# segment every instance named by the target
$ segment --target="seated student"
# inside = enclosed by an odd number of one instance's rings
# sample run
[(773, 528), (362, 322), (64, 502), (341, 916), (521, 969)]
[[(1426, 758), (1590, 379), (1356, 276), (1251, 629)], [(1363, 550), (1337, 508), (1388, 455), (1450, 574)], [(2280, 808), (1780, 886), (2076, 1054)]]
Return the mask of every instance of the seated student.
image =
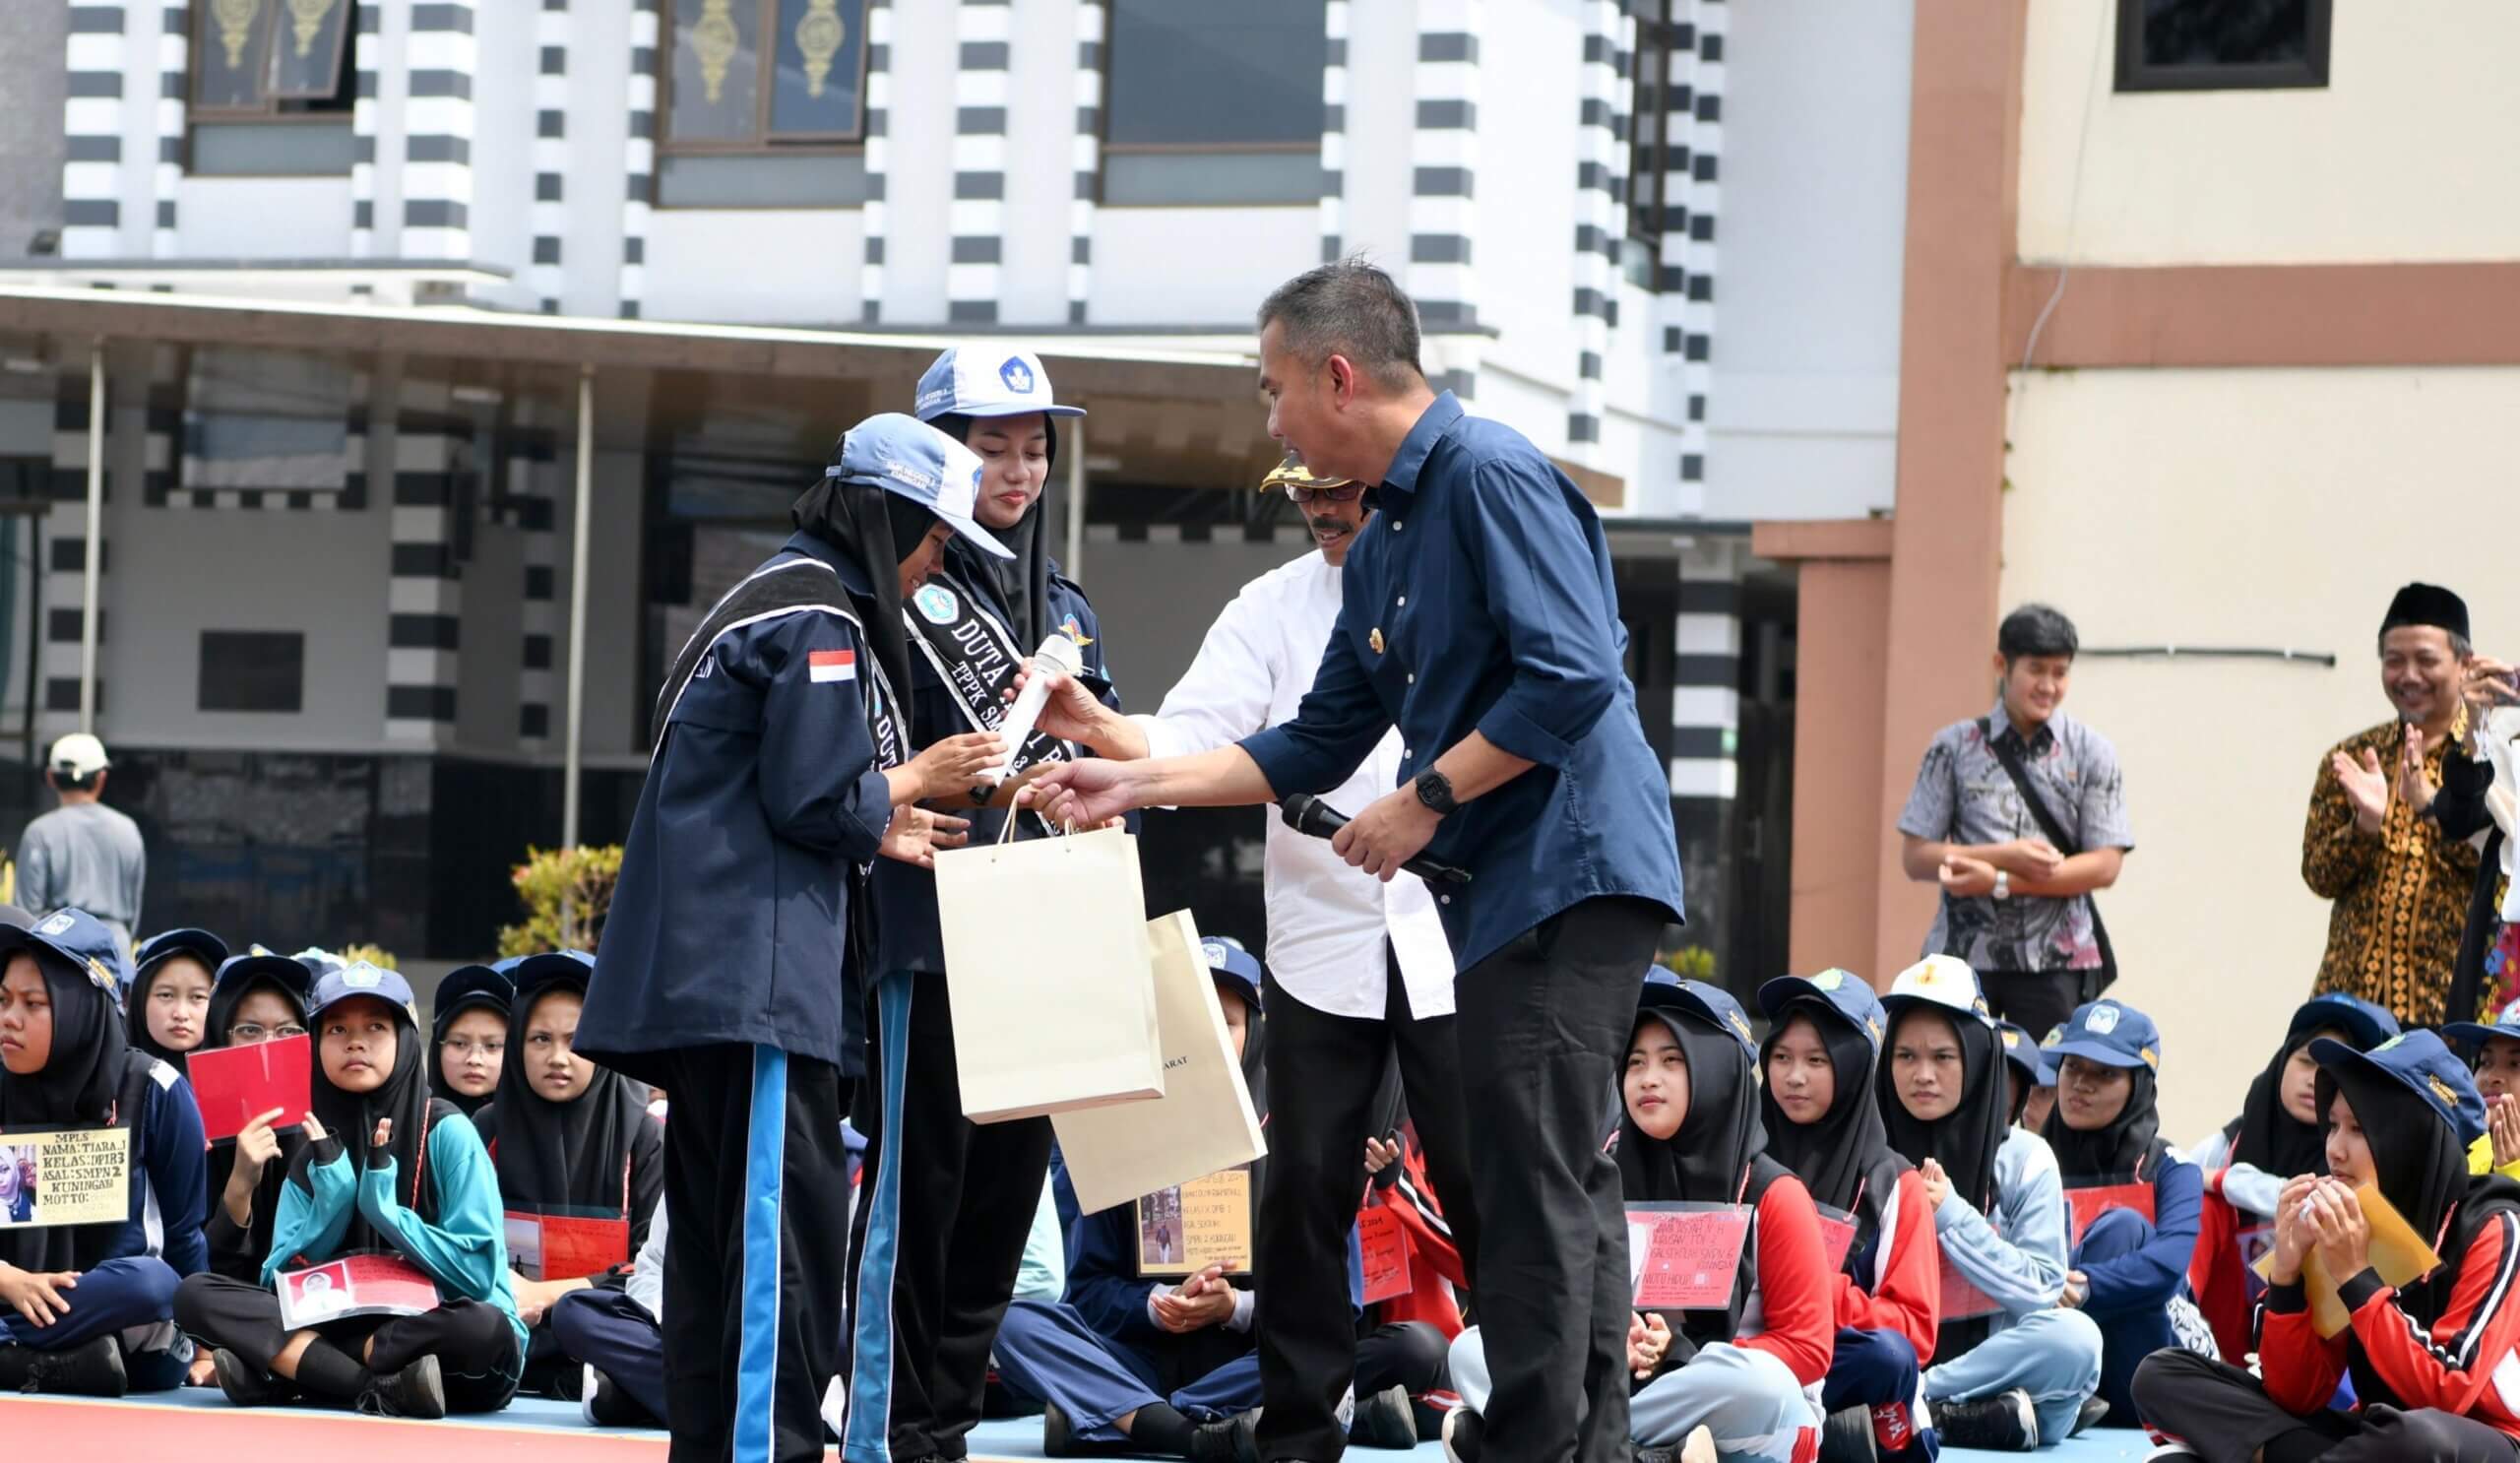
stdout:
[(162, 1060), (180, 1074), (186, 1073), (185, 1054), (209, 1043), (206, 1018), (217, 971), (228, 956), (224, 943), (206, 930), (184, 928), (154, 935), (139, 946), (133, 985), (125, 997), (126, 1037), (129, 1048)]
[[(1811, 1196), (1800, 1179), (1765, 1152), (1750, 1026), (1738, 1003), (1719, 987), (1656, 971), (1647, 976), (1622, 1080), (1623, 1107), (1612, 1142), (1624, 1199), (1631, 1204), (1673, 1202), (1747, 1204), (1753, 1212), (1730, 1301), (1724, 1308), (1634, 1314), (1627, 1339), (1632, 1391), (1629, 1438), (1640, 1447), (1670, 1450), (1703, 1431), (1722, 1440), (1724, 1457), (1784, 1462), (1813, 1458), (1820, 1438), (1817, 1407), (1836, 1333), (1836, 1290)], [(1444, 1444), (1455, 1463), (1477, 1463), (1491, 1385), (1480, 1327), (1473, 1326), (1452, 1346), (1452, 1376), (1465, 1405), (1446, 1419)]]
[(1831, 1434), (1852, 1433), (1850, 1453), (1923, 1461), (1939, 1456), (1940, 1442), (1923, 1416), (1919, 1372), (1934, 1356), (1939, 1310), (1939, 1254), (1924, 1186), (1915, 1168), (1888, 1145), (1873, 1076), (1886, 1024), (1883, 1007), (1862, 980), (1835, 968), (1810, 979), (1786, 975), (1763, 984), (1757, 997), (1772, 1026), (1761, 1050), (1761, 1113), (1771, 1156), (1799, 1177), (1816, 1203), (1851, 1218), (1855, 1231), (1837, 1274), (1835, 1351), (1823, 1390), (1823, 1409)]
[[(450, 1104), (430, 1099), (423, 1071), (427, 1057), (411, 1014), (411, 990), (400, 975), (360, 962), (321, 977), (314, 989), (310, 1015), (319, 1042), (303, 1149), (289, 1170), (259, 1285), (210, 1273), (193, 1276), (177, 1292), (176, 1312), (186, 1330), (214, 1342), (218, 1381), (230, 1402), (240, 1406), (275, 1405), (297, 1397), (383, 1415), (420, 1418), (503, 1409), (516, 1390), (527, 1337), (510, 1290), (498, 1190), (491, 1165), (470, 1121)], [(427, 1274), (444, 1297), (438, 1308), (413, 1316), (353, 1316), (292, 1331), (284, 1329), (274, 1280), (284, 1272), (370, 1250), (389, 1251)]]
[(2054, 1073), (2036, 1041), (2025, 1029), (2010, 1021), (1998, 1018), (1994, 1023), (2007, 1064), (2007, 1111), (2009, 1123), (2036, 1131), (2037, 1124), (2028, 1121), (2025, 1115), (2033, 1097), (2044, 1089), (2052, 1108)]
[[(118, 1222), (0, 1231), (0, 1393), (31, 1391), (111, 1396), (180, 1385), (191, 1352), (172, 1322), (176, 1284), (205, 1264), (203, 1142), (200, 1114), (184, 1078), (159, 1059), (130, 1050), (113, 999), (122, 955), (112, 931), (82, 912), (65, 909), (30, 928), (0, 927), (0, 1133), (56, 1128), (125, 1128), (131, 1131), (127, 1216)], [(40, 1193), (32, 1206), (40, 1220)]]
[[(1261, 1390), (1252, 1330), (1260, 1276), (1237, 1287), (1212, 1267), (1176, 1285), (1137, 1278), (1136, 1205), (1122, 1204), (1079, 1217), (1069, 1237), (1067, 1300), (1062, 1304), (1021, 1299), (1010, 1305), (994, 1345), (1001, 1376), (1008, 1389), (1045, 1404), (1043, 1451), (1052, 1458), (1128, 1451), (1223, 1461), (1233, 1455), (1242, 1419), (1260, 1404)], [(1443, 1338), (1421, 1322), (1381, 1327), (1358, 1342), (1352, 1442), (1380, 1448), (1412, 1448), (1418, 1440), (1410, 1396), (1445, 1387)], [(1204, 947), (1256, 1112), (1266, 1114), (1260, 965), (1247, 951), (1210, 939)], [(1265, 1160), (1253, 1164), (1251, 1192), (1259, 1193)], [(1352, 1272), (1352, 1294), (1362, 1286)]]
[(2488, 1134), (2470, 1149), (2472, 1173), (2495, 1172), (2506, 1177), (2520, 1178), (2520, 1001), (2500, 1011), (2492, 1025), (2471, 1022), (2450, 1023), (2440, 1028), (2443, 1039), (2473, 1057), (2473, 1076), (2485, 1106)]
[(2042, 1133), (2055, 1107), (2058, 1071), (2054, 1057), (2048, 1053), (2049, 1044), (2061, 1040), (2062, 1026), (2057, 1026), (2046, 1034), (2031, 1034), (2038, 1044), (2038, 1071), (2016, 1113), (2013, 1123), (2034, 1134)]
[(2317, 1067), (2308, 1050), (2318, 1038), (2335, 1039), (2362, 1051), (2399, 1033), (2399, 1023), (2387, 1009), (2339, 991), (2308, 999), (2292, 1014), (2285, 1039), (2248, 1089), (2240, 1114), (2198, 1145), (2189, 1157), (2205, 1175), (2206, 1191), (2223, 1197), (2252, 1225), (2271, 1221), (2282, 1186), (2295, 1176), (2324, 1173), (2324, 1136), (2314, 1104)]
[[(2520, 1303), (2510, 1282), (2520, 1259), (2520, 1185), (2499, 1176), (2470, 1176), (2466, 1150), (2486, 1130), (2482, 1100), (2463, 1063), (2431, 1032), (2418, 1031), (2388, 1040), (2365, 1054), (2332, 1039), (2313, 1043), (2318, 1108), (2325, 1116), (2327, 1177), (2304, 1175), (2288, 1181), (2278, 1199), (2270, 1288), (2259, 1313), (2258, 1373), (2175, 1349), (2147, 1358), (2134, 1376), (2134, 1395), (2151, 1427), (2175, 1440), (2156, 1455), (2273, 1463), (2511, 1459), (2520, 1448), (2520, 1401), (2507, 1380), (2520, 1367)], [(2422, 1280), (2393, 1289), (2369, 1266), (2370, 1225), (2355, 1190), (2371, 1183), (2442, 1262)], [(2323, 1340), (2314, 1322), (2302, 1267), (2314, 1251), (2351, 1315), (2349, 1328)], [(2351, 1413), (2329, 1407), (2341, 1379), (2351, 1374), (2358, 1405)]]
[(497, 966), (470, 965), (449, 973), (435, 991), (432, 1055), (428, 1065), (428, 1086), (435, 1097), (454, 1106), (469, 1118), (493, 1100), (502, 1074), (515, 987), (512, 961)]
[[(258, 1282), (269, 1252), (285, 1177), (306, 1140), (299, 1129), (304, 1113), (258, 1113), (234, 1139), (214, 1143), (207, 1158), (211, 1209), (206, 1229), (212, 1270), (241, 1281)], [(208, 1012), (206, 1050), (248, 1046), (305, 1036), (313, 975), (299, 959), (261, 952), (231, 956), (220, 968)], [(212, 1380), (206, 1352), (196, 1367), (196, 1383), (208, 1386)]]
[(557, 1213), (627, 1220), (626, 1243), (610, 1266), (592, 1277), (532, 1280), (518, 1272), (510, 1277), (519, 1313), (531, 1330), (523, 1387), (577, 1401), (583, 1368), (569, 1363), (546, 1321), (551, 1305), (565, 1295), (595, 1287), (618, 1289), (634, 1254), (642, 1247), (663, 1188), (662, 1125), (646, 1112), (647, 1087), (575, 1054), (573, 1046), (592, 959), (578, 951), (528, 956), (513, 969), (517, 985), (496, 1099), (473, 1115), (474, 1125), (492, 1157), (502, 1202), (508, 1215)]
[(2108, 1426), (2133, 1428), (2144, 1423), (2129, 1390), (2136, 1364), (2156, 1351), (2175, 1345), (2213, 1354), (2214, 1341), (2184, 1291), (2200, 1223), (2203, 1180), (2200, 1171), (2158, 1135), (2156, 1075), (2163, 1050), (2157, 1027), (2147, 1014), (2106, 997), (2078, 1007), (2046, 1049), (2058, 1067), (2058, 1103), (2043, 1133), (2056, 1158), (2071, 1208), (2077, 1190), (2110, 1190), (2075, 1240), (2061, 1304), (2088, 1313), (2101, 1327), (2105, 1342), (2100, 1398), (2109, 1405)]
[(2102, 1333), (2089, 1314), (2057, 1306), (2067, 1268), (2066, 1212), (2056, 1163), (2047, 1143), (2015, 1120), (2043, 1065), (2021, 1030), (1988, 1021), (1976, 974), (1956, 958), (1932, 956), (1904, 972), (1882, 999), (1889, 1025), (1888, 1055), (1877, 1080), (1877, 1098), (1891, 1147), (1917, 1165), (1941, 1246), (1941, 1290), (1946, 1305), (1923, 1385), (1936, 1429), (1947, 1446), (2018, 1451), (2056, 1445), (2106, 1410), (2092, 1398), (2101, 1376)]

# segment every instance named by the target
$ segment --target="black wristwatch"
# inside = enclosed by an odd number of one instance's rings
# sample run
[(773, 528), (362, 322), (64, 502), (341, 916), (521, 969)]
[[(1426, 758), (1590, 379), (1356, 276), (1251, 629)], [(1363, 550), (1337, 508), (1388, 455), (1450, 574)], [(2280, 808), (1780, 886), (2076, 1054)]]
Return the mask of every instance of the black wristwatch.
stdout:
[(1423, 805), (1441, 817), (1448, 816), (1459, 808), (1450, 782), (1440, 771), (1430, 769), (1417, 776), (1414, 784), (1417, 795)]

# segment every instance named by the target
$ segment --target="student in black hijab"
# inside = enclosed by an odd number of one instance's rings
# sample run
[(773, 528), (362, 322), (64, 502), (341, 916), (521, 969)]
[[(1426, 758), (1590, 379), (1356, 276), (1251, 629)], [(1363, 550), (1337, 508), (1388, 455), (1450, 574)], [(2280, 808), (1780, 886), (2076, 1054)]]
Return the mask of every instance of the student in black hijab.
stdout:
[(631, 1257), (642, 1247), (663, 1188), (662, 1124), (647, 1112), (647, 1087), (574, 1053), (573, 1047), (593, 958), (575, 950), (528, 956), (513, 969), (518, 986), (497, 1100), (473, 1117), (495, 1164), (503, 1206), (509, 1215), (618, 1219), (626, 1224), (622, 1253), (593, 1275), (538, 1279), (512, 1273), (519, 1313), (531, 1329), (524, 1387), (575, 1401), (582, 1368), (568, 1361), (546, 1323), (549, 1309), (563, 1295), (592, 1286), (618, 1287)]
[[(400, 975), (360, 961), (324, 976), (314, 987), (310, 1016), (318, 1043), (303, 1146), (289, 1166), (259, 1285), (209, 1272), (187, 1279), (176, 1296), (176, 1315), (186, 1330), (214, 1342), (217, 1380), (231, 1404), (272, 1405), (297, 1398), (388, 1416), (427, 1418), (503, 1409), (516, 1390), (526, 1338), (510, 1290), (496, 1178), (470, 1119), (428, 1092), (426, 1051), (412, 1013), (411, 989)], [(438, 1307), (415, 1316), (359, 1315), (287, 1330), (273, 1285), (285, 1273), (362, 1252), (387, 1252), (425, 1273), (444, 1298)]]
[(184, 1079), (162, 1061), (127, 1048), (122, 1017), (114, 1006), (116, 935), (83, 912), (64, 909), (26, 928), (0, 925), (0, 1164), (12, 1164), (39, 1226), (44, 1202), (40, 1148), (13, 1148), (4, 1135), (19, 1130), (124, 1128), (132, 1133), (127, 1206), (114, 1222), (0, 1230), (0, 1392), (38, 1391), (118, 1396), (129, 1390), (163, 1390), (180, 1384), (189, 1354), (170, 1324), (177, 1282), (204, 1265), (202, 1131), (198, 1111)]
[(2243, 1224), (2264, 1224), (2272, 1218), (2282, 1186), (2293, 1177), (2325, 1172), (2325, 1135), (2313, 1101), (2318, 1068), (2308, 1049), (2320, 1038), (2336, 1039), (2358, 1050), (2367, 1050), (2399, 1032), (2398, 1020), (2384, 1008), (2341, 991), (2310, 998), (2293, 1013), (2286, 1036), (2264, 1069), (2252, 1080), (2239, 1114), (2189, 1155), (2206, 1175), (2206, 1186), (2241, 1212)]
[(509, 1020), (515, 994), (514, 960), (495, 965), (472, 965), (457, 968), (440, 983), (434, 994), (432, 1056), (427, 1073), (433, 1094), (472, 1117), (492, 1100), (499, 1087), (506, 1054)]
[(153, 935), (138, 947), (134, 983), (125, 998), (128, 1044), (133, 1048), (164, 1061), (180, 1073), (187, 1071), (185, 1055), (211, 1043), (206, 1018), (216, 974), (228, 955), (225, 943), (205, 929), (183, 928)]
[[(2269, 1289), (2260, 1312), (2257, 1372), (2174, 1349), (2150, 1357), (2136, 1372), (2134, 1391), (2150, 1425), (2208, 1459), (2327, 1460), (2331, 1463), (2509, 1459), (2520, 1436), (2520, 1407), (2499, 1381), (2520, 1349), (2520, 1303), (2510, 1282), (2520, 1259), (2520, 1185), (2494, 1175), (2470, 1176), (2467, 1151), (2486, 1131), (2484, 1105), (2463, 1063), (2429, 1031), (2391, 1038), (2365, 1054), (2332, 1038), (2312, 1043), (2329, 1174), (2294, 1177), (2279, 1194)], [(2371, 1267), (2371, 1222), (2357, 1191), (2374, 1185), (2391, 1208), (2441, 1256), (2441, 1264), (2406, 1286), (2388, 1287)], [(2302, 1268), (2315, 1252), (2351, 1317), (2347, 1329), (2325, 1339), (2314, 1322)], [(2329, 1405), (2347, 1375), (2354, 1381), (2355, 1410), (2338, 1412)]]
[[(283, 1185), (305, 1143), (301, 1125), (304, 1114), (284, 1113), (268, 1121), (253, 1120), (234, 1138), (214, 1143), (208, 1157), (211, 1204), (207, 1233), (213, 1270), (240, 1281), (258, 1281), (269, 1252)], [(221, 964), (211, 1001), (205, 1050), (306, 1037), (312, 973), (297, 959), (259, 952), (234, 956)]]

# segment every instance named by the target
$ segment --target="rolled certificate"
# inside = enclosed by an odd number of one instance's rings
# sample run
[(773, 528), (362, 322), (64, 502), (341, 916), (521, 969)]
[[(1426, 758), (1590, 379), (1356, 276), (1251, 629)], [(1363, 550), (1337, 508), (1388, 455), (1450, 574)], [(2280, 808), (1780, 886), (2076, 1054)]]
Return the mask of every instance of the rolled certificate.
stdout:
[(1030, 739), (1049, 692), (1047, 672), (1056, 671), (1073, 677), (1083, 669), (1079, 649), (1064, 633), (1052, 632), (1041, 642), (1033, 659), (1033, 671), (1000, 731), (1006, 741), (1003, 760), (983, 775), (983, 784), (993, 788), (1010, 776), (1026, 742)]

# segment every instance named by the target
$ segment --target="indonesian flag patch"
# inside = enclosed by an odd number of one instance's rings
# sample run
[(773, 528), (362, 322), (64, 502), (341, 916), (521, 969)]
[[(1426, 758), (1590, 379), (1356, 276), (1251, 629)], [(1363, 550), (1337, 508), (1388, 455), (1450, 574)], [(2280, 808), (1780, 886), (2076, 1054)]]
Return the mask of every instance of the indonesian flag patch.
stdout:
[(809, 651), (808, 661), (810, 681), (825, 682), (852, 680), (856, 677), (856, 656), (853, 650)]

